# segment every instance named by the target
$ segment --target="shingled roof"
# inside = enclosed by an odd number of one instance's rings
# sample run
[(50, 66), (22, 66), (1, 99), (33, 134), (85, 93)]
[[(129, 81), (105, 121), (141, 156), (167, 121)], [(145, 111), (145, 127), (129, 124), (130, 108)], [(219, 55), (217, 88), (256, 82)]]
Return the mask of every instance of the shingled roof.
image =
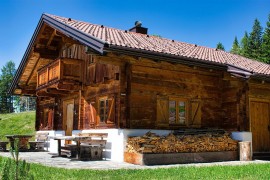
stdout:
[(66, 26), (77, 30), (81, 33), (87, 36), (94, 38), (102, 44), (106, 44), (110, 46), (126, 48), (137, 50), (141, 50), (171, 55), (188, 58), (209, 63), (217, 63), (223, 65), (227, 65), (242, 69), (253, 74), (270, 75), (270, 66), (267, 64), (223, 51), (212, 48), (201, 46), (196, 45), (154, 36), (121, 30), (100, 25), (93, 24), (86, 22), (75, 20), (70, 18), (66, 18), (48, 14), (44, 14), (44, 15)]

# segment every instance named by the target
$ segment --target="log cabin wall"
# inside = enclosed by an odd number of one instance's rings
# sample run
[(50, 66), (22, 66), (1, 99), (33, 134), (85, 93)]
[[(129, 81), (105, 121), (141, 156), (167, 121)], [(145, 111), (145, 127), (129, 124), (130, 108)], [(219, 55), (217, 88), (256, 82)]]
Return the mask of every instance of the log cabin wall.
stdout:
[(261, 99), (270, 100), (270, 83), (266, 81), (262, 80), (252, 79), (251, 80), (250, 79), (248, 83), (249, 93), (249, 98), (254, 98)]
[(169, 129), (190, 128), (213, 127), (222, 127), (222, 89), (223, 85), (222, 78), (222, 72), (211, 69), (204, 69), (197, 67), (191, 67), (178, 64), (173, 64), (165, 62), (157, 62), (152, 60), (140, 58), (140, 60), (132, 61), (130, 67), (131, 71), (130, 80), (130, 109), (130, 121), (128, 123), (130, 128), (146, 128)]
[(113, 59), (106, 57), (93, 55), (90, 60), (87, 61), (86, 70), (85, 85), (81, 95), (80, 121), (79, 125), (80, 129), (103, 128), (112, 128), (119, 127), (120, 111), (120, 66), (113, 63)]
[[(80, 118), (81, 112), (80, 114), (81, 102), (80, 104), (81, 96), (81, 91), (79, 90), (68, 89), (69, 88), (67, 87), (72, 87), (68, 81), (72, 80), (76, 83), (76, 87), (79, 83), (82, 88), (82, 84), (85, 82), (85, 73), (86, 71), (85, 66), (86, 62), (90, 61), (92, 57), (91, 55), (85, 53), (85, 49), (83, 45), (75, 44), (64, 44), (61, 51), (59, 58), (47, 65), (50, 69), (51, 64), (56, 62), (60, 58), (64, 59), (64, 62), (60, 61), (61, 65), (58, 70), (57, 68), (55, 74), (62, 74), (57, 78), (62, 77), (66, 79), (59, 79), (66, 81), (62, 86), (67, 89), (59, 91), (55, 89), (53, 82), (49, 82), (47, 87), (39, 87), (37, 95), (39, 96), (37, 100), (37, 112), (41, 113), (37, 113), (36, 124), (36, 130), (45, 130), (49, 129), (60, 130), (65, 130), (63, 122), (63, 101), (74, 99), (73, 125), (74, 130), (81, 128), (80, 123), (81, 123)], [(53, 116), (52, 120), (53, 122), (53, 126), (48, 126), (48, 117), (43, 113), (48, 111), (53, 109)], [(80, 82), (78, 83), (78, 78)], [(50, 114), (49, 118), (52, 116)], [(49, 72), (49, 76), (51, 75)], [(67, 83), (68, 86), (65, 85)]]
[(247, 129), (246, 125), (245, 125), (247, 121), (246, 113), (247, 109), (246, 110), (247, 99), (246, 101), (248, 91), (247, 82), (245, 79), (234, 77), (232, 76), (228, 73), (224, 72), (223, 82), (222, 97), (222, 104), (223, 110), (222, 117), (222, 128), (233, 131), (242, 131)]
[(247, 93), (246, 82), (238, 78), (231, 77), (228, 73), (218, 70), (189, 66), (144, 58), (122, 55), (114, 53), (109, 53), (105, 56), (94, 54), (87, 54), (83, 45), (73, 45), (69, 46), (65, 45), (62, 50), (61, 57), (78, 60), (83, 60), (82, 81), (81, 90), (77, 91), (72, 91), (59, 97), (58, 111), (55, 114), (54, 129), (63, 129), (62, 119), (63, 111), (63, 101), (73, 98), (74, 100), (73, 129), (112, 128), (137, 128), (168, 129), (191, 128), (223, 128), (231, 130), (242, 130), (247, 129), (243, 123), (247, 121), (246, 112), (246, 99)]

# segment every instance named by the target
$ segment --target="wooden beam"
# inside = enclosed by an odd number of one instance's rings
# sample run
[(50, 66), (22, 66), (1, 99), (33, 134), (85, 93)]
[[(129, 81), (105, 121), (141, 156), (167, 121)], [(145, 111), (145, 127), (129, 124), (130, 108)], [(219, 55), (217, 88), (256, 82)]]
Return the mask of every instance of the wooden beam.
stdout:
[(54, 28), (53, 32), (50, 37), (48, 41), (46, 46), (48, 46), (46, 47), (50, 46), (53, 39), (56, 34), (56, 30)]
[(45, 24), (43, 24), (36, 39), (36, 43), (37, 42), (42, 38), (43, 34), (41, 33), (46, 29), (44, 28), (49, 27)]
[(81, 86), (80, 85), (72, 84), (68, 84), (60, 83), (57, 85), (57, 89), (60, 90), (66, 90), (73, 91), (77, 91), (81, 90)]
[(21, 91), (21, 95), (35, 95), (36, 93), (36, 91), (34, 90), (30, 90), (22, 89)]
[(72, 44), (70, 45), (76, 44), (80, 44), (78, 45), (82, 44), (78, 41), (77, 41), (65, 36), (62, 36), (62, 42), (65, 44)]
[(38, 63), (40, 59), (40, 55), (37, 59), (33, 68), (25, 84), (28, 85), (29, 82), (33, 74), (34, 73)]
[(37, 93), (36, 91), (36, 96), (41, 97), (58, 97), (59, 95), (54, 94), (50, 94), (44, 91), (38, 91)]
[(40, 54), (40, 58), (51, 59), (56, 59), (59, 55), (59, 51), (57, 50), (52, 50), (44, 48), (42, 48), (34, 47), (34, 52), (36, 52)]
[(57, 49), (57, 47), (53, 46), (46, 45), (38, 43), (38, 44), (35, 45), (35, 48), (38, 49), (46, 49), (56, 51)]
[(69, 93), (69, 91), (62, 90), (58, 90), (54, 88), (47, 88), (45, 92), (47, 92), (49, 94), (55, 94), (64, 95)]
[(132, 74), (131, 76), (132, 71), (132, 67), (131, 63), (126, 63), (125, 67), (126, 71), (126, 122), (127, 128), (131, 128), (130, 125), (131, 127), (130, 119), (131, 121), (130, 113), (131, 107), (130, 109), (131, 93), (131, 88)]

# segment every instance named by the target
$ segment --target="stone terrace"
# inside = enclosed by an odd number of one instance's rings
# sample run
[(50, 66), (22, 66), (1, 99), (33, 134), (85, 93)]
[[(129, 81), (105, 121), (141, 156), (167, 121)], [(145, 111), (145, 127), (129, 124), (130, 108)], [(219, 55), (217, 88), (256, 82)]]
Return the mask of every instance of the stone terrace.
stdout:
[[(270, 161), (255, 160), (251, 161), (235, 161), (223, 162), (205, 163), (183, 164), (166, 165), (144, 166), (135, 165), (123, 162), (118, 162), (106, 160), (98, 161), (79, 161), (75, 159), (73, 159), (61, 157), (52, 158), (53, 154), (46, 152), (20, 152), (20, 159), (23, 159), (31, 163), (36, 163), (41, 164), (47, 166), (62, 168), (71, 169), (90, 169), (101, 170), (124, 169), (149, 169), (160, 168), (183, 167), (191, 166), (195, 167), (204, 166), (225, 165), (223, 166), (230, 165), (244, 165), (251, 164), (270, 163)], [(0, 156), (9, 157), (12, 155), (8, 152), (0, 152)]]

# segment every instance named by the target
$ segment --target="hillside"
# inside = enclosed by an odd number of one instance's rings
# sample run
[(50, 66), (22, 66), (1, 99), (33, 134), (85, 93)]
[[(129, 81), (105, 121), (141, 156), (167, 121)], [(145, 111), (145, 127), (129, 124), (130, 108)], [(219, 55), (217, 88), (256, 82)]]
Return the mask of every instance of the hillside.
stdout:
[(32, 111), (28, 112), (16, 113), (4, 114), (0, 114), (0, 140), (7, 140), (5, 136), (5, 135), (10, 134), (34, 134), (35, 132), (35, 111)]

